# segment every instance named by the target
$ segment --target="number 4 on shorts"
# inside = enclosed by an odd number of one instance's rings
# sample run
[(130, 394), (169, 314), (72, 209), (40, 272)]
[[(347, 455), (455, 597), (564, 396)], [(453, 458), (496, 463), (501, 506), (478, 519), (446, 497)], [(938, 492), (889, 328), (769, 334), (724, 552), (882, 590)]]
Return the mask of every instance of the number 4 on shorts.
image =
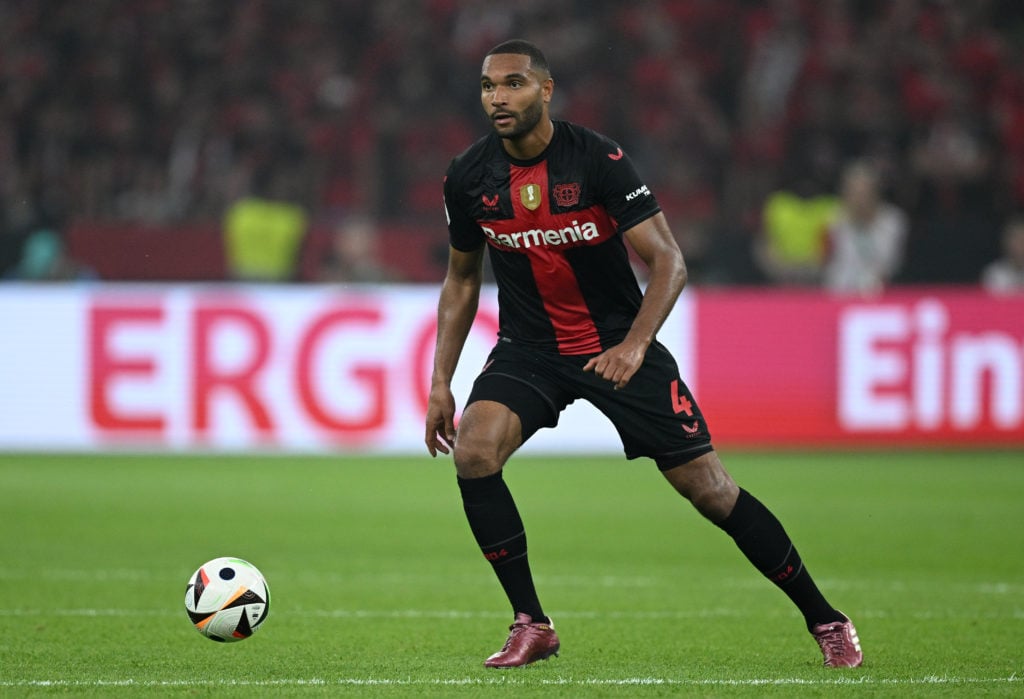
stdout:
[(679, 388), (679, 379), (671, 381), (671, 394), (673, 409), (675, 414), (684, 413), (689, 417), (693, 417), (692, 403), (685, 394), (680, 395)]

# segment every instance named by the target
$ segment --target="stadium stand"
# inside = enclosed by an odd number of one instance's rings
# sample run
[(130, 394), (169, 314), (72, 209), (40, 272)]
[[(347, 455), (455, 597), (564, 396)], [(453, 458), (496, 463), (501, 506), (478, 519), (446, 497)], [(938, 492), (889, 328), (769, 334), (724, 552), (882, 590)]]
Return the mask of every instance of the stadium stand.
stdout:
[[(355, 214), (376, 219), (381, 254), (409, 280), (437, 281), (443, 273), (444, 219), (440, 204), (440, 180), (449, 159), (485, 131), (474, 86), (482, 52), (510, 35), (530, 38), (546, 48), (558, 83), (554, 113), (604, 131), (621, 142), (651, 181), (684, 247), (695, 279), (707, 283), (767, 283), (752, 260), (764, 202), (796, 164), (833, 192), (844, 164), (866, 158), (885, 175), (886, 196), (910, 216), (907, 262), (897, 282), (976, 282), (984, 265), (998, 256), (1000, 224), (1024, 205), (1024, 9), (1020, 1), (848, 0), (647, 0), (641, 4), (598, 0), (548, 0), (496, 5), (460, 0), (358, 2), (354, 0), (132, 0), (0, 0), (0, 275), (16, 267), (20, 243), (39, 228), (64, 232), (69, 250), (105, 279), (225, 279), (220, 229), (226, 212), (267, 169), (288, 183), (287, 199), (310, 213), (312, 250), (339, 219)], [(303, 257), (299, 277), (311, 281), (316, 264)]]

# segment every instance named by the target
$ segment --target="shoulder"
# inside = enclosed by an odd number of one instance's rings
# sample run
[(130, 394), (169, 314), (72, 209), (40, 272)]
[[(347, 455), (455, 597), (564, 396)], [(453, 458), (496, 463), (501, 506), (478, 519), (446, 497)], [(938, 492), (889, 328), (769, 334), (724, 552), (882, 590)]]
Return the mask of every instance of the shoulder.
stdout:
[(585, 151), (590, 155), (596, 157), (610, 156), (613, 160), (615, 156), (621, 157), (622, 153), (621, 148), (615, 141), (601, 133), (575, 123), (564, 121), (556, 121), (555, 125), (558, 132), (559, 140), (571, 148)]
[(612, 196), (637, 191), (643, 184), (630, 157), (616, 141), (603, 134), (583, 126), (569, 122), (556, 122), (560, 147), (553, 156), (554, 160), (564, 163), (564, 167), (579, 173), (596, 186), (607, 195)]
[(906, 228), (908, 224), (908, 218), (905, 212), (898, 206), (894, 204), (886, 202), (880, 207), (880, 213), (891, 226), (901, 229)]
[(988, 291), (996, 293), (1000, 293), (1010, 290), (1013, 286), (1013, 276), (1011, 272), (1002, 261), (994, 261), (983, 268), (980, 279), (981, 285)]
[(446, 174), (447, 178), (456, 180), (491, 161), (502, 154), (497, 136), (492, 133), (482, 137), (452, 159), (450, 163)]

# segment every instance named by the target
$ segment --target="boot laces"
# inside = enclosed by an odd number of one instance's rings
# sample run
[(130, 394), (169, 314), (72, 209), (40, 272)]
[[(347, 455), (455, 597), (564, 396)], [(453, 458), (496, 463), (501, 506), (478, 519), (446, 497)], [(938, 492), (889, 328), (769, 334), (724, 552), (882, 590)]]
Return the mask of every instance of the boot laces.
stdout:
[(818, 635), (819, 644), (824, 648), (828, 649), (832, 654), (840, 656), (845, 655), (846, 647), (846, 636), (844, 632), (843, 625), (837, 624)]

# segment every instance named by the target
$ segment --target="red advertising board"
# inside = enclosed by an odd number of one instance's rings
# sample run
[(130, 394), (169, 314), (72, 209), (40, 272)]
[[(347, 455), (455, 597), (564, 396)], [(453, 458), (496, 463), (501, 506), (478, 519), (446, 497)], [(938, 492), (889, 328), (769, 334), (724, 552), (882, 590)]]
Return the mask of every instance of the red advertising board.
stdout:
[[(159, 449), (254, 449), (423, 453), (424, 416), (436, 321), (437, 287), (113, 285), (42, 287), (12, 284), (0, 288), (0, 354), (0, 449), (100, 449), (125, 446)], [(837, 297), (814, 291), (748, 290), (700, 290), (686, 292), (658, 337), (673, 351), (707, 418), (716, 444), (726, 446), (807, 447), (913, 446), (1024, 447), (1024, 296), (994, 297), (977, 290), (903, 290), (872, 299)], [(614, 431), (599, 412), (578, 401), (563, 414), (558, 429), (539, 432), (526, 448), (552, 452), (621, 451)], [(462, 401), (494, 342), (497, 328), (496, 300), (488, 290), (456, 376), (455, 396)]]
[(872, 300), (833, 297), (816, 292), (707, 292), (701, 292), (697, 306), (697, 337), (698, 397), (719, 441), (726, 443), (797, 446), (816, 445), (949, 444), (1022, 444), (1024, 438), (1024, 297), (996, 297), (975, 291), (897, 292)]

